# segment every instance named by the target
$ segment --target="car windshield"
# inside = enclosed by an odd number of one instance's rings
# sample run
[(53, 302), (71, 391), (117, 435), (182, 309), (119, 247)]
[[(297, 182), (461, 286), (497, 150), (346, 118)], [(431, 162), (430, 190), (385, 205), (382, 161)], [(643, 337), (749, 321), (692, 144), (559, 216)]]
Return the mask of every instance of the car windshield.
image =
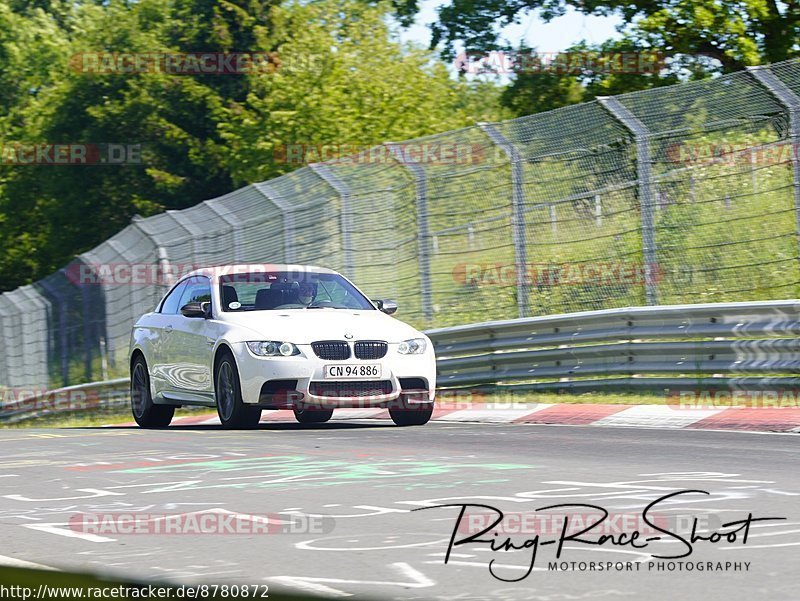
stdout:
[(234, 312), (269, 310), (340, 309), (375, 310), (375, 306), (349, 282), (343, 277), (337, 274), (299, 272), (273, 272), (271, 273), (244, 273), (227, 275), (220, 277), (220, 291), (223, 311)]

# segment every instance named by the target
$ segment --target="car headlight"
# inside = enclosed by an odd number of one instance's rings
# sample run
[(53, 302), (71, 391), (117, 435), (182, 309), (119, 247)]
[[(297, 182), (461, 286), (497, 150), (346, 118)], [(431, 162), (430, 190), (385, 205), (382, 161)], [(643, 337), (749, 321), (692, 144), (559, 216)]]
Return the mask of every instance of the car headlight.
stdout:
[(426, 351), (427, 343), (424, 338), (414, 338), (401, 342), (398, 346), (398, 352), (401, 354), (422, 354)]
[(293, 343), (278, 341), (253, 341), (246, 343), (250, 351), (254, 354), (260, 356), (290, 356), (299, 354), (299, 350)]

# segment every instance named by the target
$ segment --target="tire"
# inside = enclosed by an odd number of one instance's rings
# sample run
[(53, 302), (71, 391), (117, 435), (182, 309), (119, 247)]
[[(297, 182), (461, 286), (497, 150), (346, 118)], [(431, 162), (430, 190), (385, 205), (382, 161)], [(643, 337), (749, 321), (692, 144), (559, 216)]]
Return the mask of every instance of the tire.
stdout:
[(389, 408), (390, 417), (397, 426), (418, 426), (426, 424), (431, 418), (434, 407), (434, 403), (407, 403), (402, 394), (398, 400), (398, 406)]
[(239, 375), (233, 356), (230, 352), (226, 352), (220, 358), (215, 367), (215, 393), (217, 410), (222, 427), (230, 429), (244, 429), (253, 428), (258, 425), (261, 414), (261, 408), (246, 405), (242, 399)]
[(134, 419), (141, 428), (163, 428), (169, 425), (174, 415), (175, 407), (168, 405), (157, 405), (153, 403), (148, 369), (143, 355), (137, 355), (131, 367), (131, 408)]
[(301, 407), (302, 408), (295, 408), (294, 411), (295, 418), (300, 424), (320, 423), (324, 423), (330, 420), (333, 413), (333, 409), (313, 409)]

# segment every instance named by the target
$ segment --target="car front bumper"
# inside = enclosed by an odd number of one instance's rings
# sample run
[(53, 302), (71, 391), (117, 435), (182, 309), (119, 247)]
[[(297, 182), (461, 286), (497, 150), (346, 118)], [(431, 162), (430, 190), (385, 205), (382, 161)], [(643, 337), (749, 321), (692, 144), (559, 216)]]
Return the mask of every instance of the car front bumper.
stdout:
[[(410, 404), (433, 402), (435, 394), (436, 370), (435, 355), (430, 347), (422, 355), (402, 355), (398, 353), (396, 344), (390, 344), (386, 357), (375, 360), (361, 360), (354, 358), (342, 361), (331, 361), (318, 358), (309, 345), (297, 345), (301, 354), (287, 357), (260, 357), (251, 353), (244, 342), (233, 346), (240, 377), (243, 403), (259, 405), (270, 408), (293, 408), (301, 404), (333, 408), (350, 408), (390, 406), (403, 396), (403, 402)], [(357, 365), (380, 364), (381, 372), (380, 378), (332, 379), (325, 378), (325, 365)], [(282, 385), (286, 381), (297, 381), (280, 394), (264, 394), (264, 389), (274, 385)], [(362, 390), (371, 387), (357, 382), (387, 381), (380, 393)], [(325, 388), (318, 383), (331, 384), (326, 388), (338, 388), (334, 396), (313, 393)], [(419, 384), (411, 379), (422, 380)]]

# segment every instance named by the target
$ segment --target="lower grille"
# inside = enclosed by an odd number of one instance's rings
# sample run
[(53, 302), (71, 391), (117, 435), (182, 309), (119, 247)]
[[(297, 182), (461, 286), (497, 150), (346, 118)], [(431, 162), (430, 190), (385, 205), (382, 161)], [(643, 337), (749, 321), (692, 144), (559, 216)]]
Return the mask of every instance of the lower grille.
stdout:
[(381, 381), (345, 381), (323, 382), (311, 382), (309, 389), (310, 395), (339, 398), (352, 397), (359, 397), (385, 395), (392, 393), (392, 384), (390, 380), (383, 380)]
[(343, 341), (318, 341), (316, 342), (312, 342), (311, 346), (315, 353), (320, 359), (327, 360), (345, 360), (350, 358), (350, 348), (347, 342)]
[(354, 348), (355, 355), (358, 359), (367, 360), (374, 360), (383, 358), (386, 354), (388, 349), (388, 344), (383, 341), (359, 341), (355, 343)]

